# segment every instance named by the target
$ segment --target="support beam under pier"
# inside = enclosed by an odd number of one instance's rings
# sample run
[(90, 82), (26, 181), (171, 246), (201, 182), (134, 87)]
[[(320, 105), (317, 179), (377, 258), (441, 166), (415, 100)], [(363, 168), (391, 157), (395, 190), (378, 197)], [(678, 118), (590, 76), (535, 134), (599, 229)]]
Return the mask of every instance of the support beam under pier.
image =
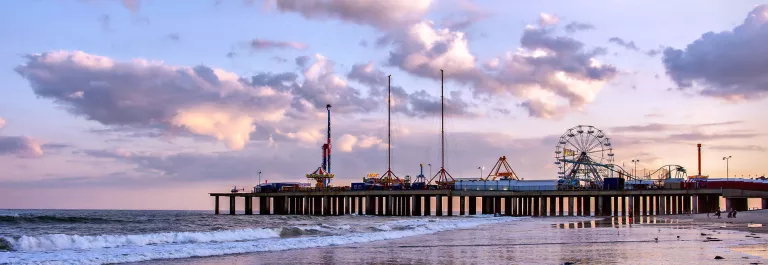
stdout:
[(235, 196), (229, 196), (230, 201), (229, 214), (231, 215), (235, 215)]
[(214, 211), (216, 215), (219, 215), (220, 214), (219, 209), (219, 196), (215, 196), (215, 202)]
[(436, 216), (442, 216), (443, 214), (443, 206), (442, 201), (443, 203), (442, 197), (441, 195), (437, 195), (436, 198)]
[(477, 197), (470, 196), (469, 199), (469, 215), (476, 215)]

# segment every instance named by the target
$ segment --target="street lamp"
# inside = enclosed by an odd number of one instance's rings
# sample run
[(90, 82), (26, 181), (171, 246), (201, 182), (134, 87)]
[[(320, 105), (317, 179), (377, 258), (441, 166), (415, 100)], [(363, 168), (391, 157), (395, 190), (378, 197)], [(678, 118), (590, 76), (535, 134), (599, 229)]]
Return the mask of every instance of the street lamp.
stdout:
[(634, 159), (630, 162), (634, 163), (634, 175), (636, 179), (637, 177), (637, 163), (641, 161), (638, 159)]
[(258, 185), (262, 184), (261, 183), (261, 176), (262, 172), (260, 171), (258, 172), (259, 180)]
[(431, 174), (432, 172), (431, 164), (428, 164), (430, 172), (429, 175), (430, 177), (433, 175)]
[(723, 161), (724, 160), (726, 161), (727, 171), (726, 175), (728, 181), (729, 175), (729, 160), (733, 157), (731, 156), (726, 156), (728, 157), (723, 157)]
[(482, 174), (483, 176), (482, 171), (484, 167), (480, 166), (482, 167), (478, 167), (478, 168), (480, 171), (480, 179), (484, 179), (482, 177)]

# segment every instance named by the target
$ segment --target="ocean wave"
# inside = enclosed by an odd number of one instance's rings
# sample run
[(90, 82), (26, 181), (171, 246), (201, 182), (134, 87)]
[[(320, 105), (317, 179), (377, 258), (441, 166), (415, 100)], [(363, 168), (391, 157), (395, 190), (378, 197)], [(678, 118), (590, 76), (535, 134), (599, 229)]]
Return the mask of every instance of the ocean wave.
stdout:
[(279, 230), (261, 228), (253, 229), (230, 230), (207, 232), (174, 232), (133, 235), (110, 235), (88, 236), (56, 234), (39, 236), (23, 236), (17, 239), (5, 238), (10, 244), (14, 251), (46, 251), (72, 249), (112, 248), (126, 246), (137, 246), (163, 244), (178, 243), (198, 243), (243, 241), (267, 238), (280, 236)]
[(320, 229), (316, 229), (301, 227), (285, 227), (281, 229), (279, 234), (281, 238), (297, 237), (309, 235), (314, 235), (327, 234), (327, 232)]
[(29, 216), (14, 214), (10, 215), (0, 215), (0, 224), (8, 224), (31, 223), (102, 223), (121, 222), (117, 220), (111, 220), (102, 218), (84, 217), (62, 216), (45, 215), (37, 216)]
[(12, 251), (13, 249), (12, 243), (7, 240), (6, 238), (0, 237), (0, 251)]
[(318, 225), (308, 225), (289, 227), (283, 227), (280, 233), (280, 237), (286, 238), (287, 237), (296, 237), (300, 236), (311, 235), (336, 234), (345, 232), (353, 228), (349, 225), (331, 225), (322, 224)]
[(472, 218), (434, 221), (426, 220), (411, 220), (412, 229), (361, 233), (357, 232), (341, 235), (283, 238), (268, 238), (255, 241), (217, 242), (131, 246), (83, 250), (68, 249), (56, 251), (36, 252), (0, 252), (0, 260), (6, 260), (11, 263), (32, 264), (44, 263), (51, 264), (98, 264), (128, 262), (137, 262), (158, 259), (169, 259), (223, 255), (270, 251), (275, 251), (321, 247), (352, 244), (394, 239), (435, 233), (449, 230), (470, 228), (485, 224), (497, 223), (517, 220), (517, 218), (507, 217), (500, 218), (486, 218), (482, 219)]

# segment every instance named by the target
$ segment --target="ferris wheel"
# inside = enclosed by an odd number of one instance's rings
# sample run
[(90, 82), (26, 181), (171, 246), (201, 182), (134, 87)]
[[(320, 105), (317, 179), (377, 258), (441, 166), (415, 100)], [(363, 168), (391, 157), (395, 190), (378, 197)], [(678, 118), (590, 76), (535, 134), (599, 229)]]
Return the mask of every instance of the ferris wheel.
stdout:
[(614, 156), (610, 139), (605, 135), (603, 131), (592, 126), (586, 125), (580, 125), (569, 129), (560, 137), (555, 152), (555, 157), (559, 178), (567, 185), (595, 185), (602, 186), (602, 178), (608, 176), (613, 168)]

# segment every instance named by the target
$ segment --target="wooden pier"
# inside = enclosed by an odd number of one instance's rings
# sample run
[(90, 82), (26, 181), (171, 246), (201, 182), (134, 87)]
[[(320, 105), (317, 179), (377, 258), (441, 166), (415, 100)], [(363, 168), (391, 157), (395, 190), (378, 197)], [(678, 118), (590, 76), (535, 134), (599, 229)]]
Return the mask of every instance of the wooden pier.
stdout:
[[(215, 199), (215, 213), (219, 214), (219, 197), (229, 197), (229, 214), (235, 215), (235, 203), (238, 198), (244, 199), (245, 215), (254, 214), (254, 201), (258, 201), (258, 215), (310, 215), (327, 216), (352, 214), (390, 216), (429, 216), (433, 214), (437, 216), (452, 215), (458, 209), (458, 215), (477, 215), (478, 198), (480, 202), (480, 214), (501, 214), (507, 216), (626, 216), (631, 213), (635, 216), (666, 215), (713, 212), (720, 207), (720, 196), (724, 197), (726, 201), (725, 209), (748, 210), (747, 198), (768, 198), (768, 192), (743, 190), (695, 189), (691, 190), (600, 190), (578, 191), (474, 191), (452, 190), (403, 190), (381, 191), (322, 191), (300, 192), (244, 193), (210, 193)], [(768, 208), (768, 199), (762, 199), (762, 208)]]

